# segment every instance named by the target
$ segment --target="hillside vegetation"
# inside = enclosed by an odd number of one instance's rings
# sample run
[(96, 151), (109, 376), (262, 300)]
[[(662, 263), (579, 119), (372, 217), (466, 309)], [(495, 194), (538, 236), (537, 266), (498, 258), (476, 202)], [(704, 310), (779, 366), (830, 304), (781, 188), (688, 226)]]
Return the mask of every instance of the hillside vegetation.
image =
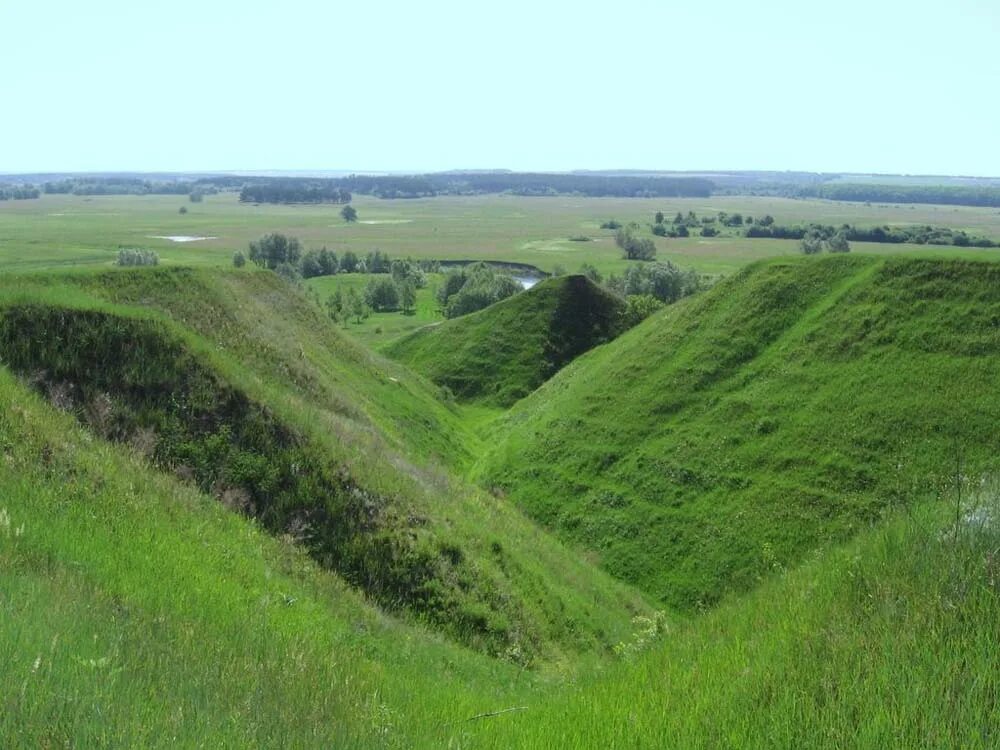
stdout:
[(494, 429), (491, 447), (477, 469), (482, 482), (588, 553), (613, 575), (678, 608), (695, 609), (753, 585), (776, 564), (790, 565), (819, 544), (848, 538), (882, 516), (889, 507), (935, 491), (950, 475), (995, 470), (1000, 448), (1000, 397), (1000, 267), (988, 263), (844, 257), (757, 263), (703, 295), (670, 307), (608, 345), (584, 355), (518, 405)]
[(629, 616), (646, 608), (640, 598), (592, 571), (506, 506), (461, 482), (447, 466), (462, 466), (475, 442), (423, 383), (402, 369), (343, 339), (321, 312), (273, 274), (153, 271), (24, 279), (0, 291), (0, 358), (58, 407), (73, 413), (96, 436), (129, 446), (152, 466), (171, 473), (257, 520), (264, 528), (297, 541), (318, 561), (392, 611), (432, 624), (466, 644), (525, 663), (573, 650), (606, 651), (630, 630)]
[(531, 289), (476, 313), (422, 328), (388, 346), (384, 352), (448, 389), (458, 398), (501, 406), (509, 406), (535, 389), (580, 354), (615, 337), (621, 331), (625, 302), (582, 276), (563, 276), (543, 281)]
[[(361, 748), (840, 747), (997, 747), (1000, 710), (1000, 493), (994, 481), (1000, 437), (1000, 264), (837, 255), (760, 263), (579, 356), (477, 434), (467, 424), (474, 407), (451, 408), (425, 379), (347, 339), (301, 292), (267, 272), (151, 269), (21, 276), (0, 280), (0, 741), (4, 747), (264, 746)], [(573, 285), (587, 305), (562, 311), (571, 324), (605, 300), (577, 280), (556, 279), (512, 313), (509, 301), (478, 315), (502, 331), (527, 331), (533, 347), (553, 334), (559, 291)], [(489, 325), (472, 322), (441, 337), (446, 360), (469, 338), (488, 352)], [(557, 532), (549, 535), (522, 515), (517, 505)]]

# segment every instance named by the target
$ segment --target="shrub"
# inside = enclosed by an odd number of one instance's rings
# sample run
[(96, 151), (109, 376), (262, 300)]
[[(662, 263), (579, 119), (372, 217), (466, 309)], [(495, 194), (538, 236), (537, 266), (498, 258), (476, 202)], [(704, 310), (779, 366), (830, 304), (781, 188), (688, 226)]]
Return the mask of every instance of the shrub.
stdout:
[(159, 261), (158, 255), (155, 251), (138, 248), (119, 248), (116, 264), (119, 266), (157, 266)]
[(234, 267), (239, 268), (243, 268), (246, 264), (246, 257), (242, 251), (238, 250), (233, 254), (233, 263)]

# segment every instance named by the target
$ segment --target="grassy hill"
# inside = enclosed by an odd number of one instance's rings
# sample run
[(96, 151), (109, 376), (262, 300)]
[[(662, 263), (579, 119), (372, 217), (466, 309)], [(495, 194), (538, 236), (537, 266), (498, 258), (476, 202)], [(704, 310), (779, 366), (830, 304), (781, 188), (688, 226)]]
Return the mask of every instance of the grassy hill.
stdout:
[(255, 520), (274, 534), (296, 540), (324, 567), (337, 573), (386, 609), (435, 626), (468, 645), (526, 663), (586, 649), (607, 652), (630, 627), (629, 618), (646, 607), (641, 598), (593, 570), (535, 528), (516, 511), (461, 481), (453, 468), (465, 465), (476, 442), (423, 382), (402, 368), (347, 340), (301, 293), (267, 273), (141, 271), (104, 274), (27, 277), (0, 287), (0, 360), (56, 406), (72, 413), (96, 436), (126, 446), (157, 469), (171, 473)]
[[(996, 470), (1000, 329), (1000, 266), (980, 262), (828, 257), (761, 263), (577, 358), (477, 438), (422, 378), (346, 339), (301, 293), (268, 273), (168, 270), (34, 275), (0, 281), (0, 745), (14, 747), (244, 746), (437, 748), (744, 747), (996, 747), (1000, 664), (1000, 490), (986, 479)], [(572, 544), (560, 544), (513, 508), (516, 502)], [(691, 610), (653, 613), (650, 597)], [(492, 488), (488, 494), (462, 478), (467, 472)]]
[(575, 357), (619, 334), (624, 301), (581, 276), (565, 276), (545, 280), (529, 290), (478, 312), (421, 329), (386, 347), (386, 354), (406, 364), (438, 384), (448, 388), (459, 398), (506, 407), (527, 395)]
[(955, 475), (995, 470), (1000, 449), (1000, 397), (1000, 266), (988, 263), (861, 257), (778, 260), (752, 266), (707, 293), (671, 307), (612, 342), (581, 357), (517, 406), (496, 426), (478, 472), (481, 479), (588, 554), (611, 573), (670, 605), (693, 610), (753, 585), (776, 564), (790, 565), (819, 544), (851, 537), (896, 504), (940, 491)]

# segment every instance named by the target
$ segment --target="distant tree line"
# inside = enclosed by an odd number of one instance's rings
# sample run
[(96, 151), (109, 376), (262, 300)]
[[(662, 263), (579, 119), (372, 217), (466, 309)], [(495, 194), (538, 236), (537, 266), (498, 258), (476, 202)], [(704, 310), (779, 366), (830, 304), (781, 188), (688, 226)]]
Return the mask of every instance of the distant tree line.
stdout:
[(27, 185), (0, 186), (0, 201), (13, 200), (21, 200), (36, 199), (40, 197), (40, 190), (32, 184), (26, 184)]
[(812, 197), (840, 201), (959, 205), (989, 207), (1000, 207), (1000, 186), (897, 185), (834, 183), (825, 183), (819, 185), (799, 187), (795, 192), (797, 197)]
[(802, 240), (808, 236), (813, 236), (825, 241), (837, 234), (842, 234), (847, 241), (896, 244), (905, 243), (925, 245), (951, 245), (961, 247), (1000, 247), (1000, 243), (978, 236), (972, 236), (961, 230), (927, 225), (915, 226), (880, 226), (864, 228), (846, 224), (839, 227), (815, 223), (811, 224), (785, 226), (756, 224), (745, 229), (745, 236), (751, 238), (768, 238)]
[(505, 193), (529, 196), (573, 194), (586, 196), (645, 197), (709, 197), (714, 186), (708, 179), (689, 177), (681, 178), (499, 172), (495, 173), (442, 173), (423, 175), (352, 175), (341, 178), (252, 178), (244, 180), (239, 198), (245, 202), (346, 203), (352, 194), (370, 195), (381, 198), (419, 198), (450, 194), (467, 195)]
[(44, 182), (43, 187), (45, 194), (104, 195), (147, 195), (152, 194), (175, 195), (189, 195), (196, 191), (201, 194), (217, 192), (217, 188), (209, 184), (199, 185), (191, 181), (155, 181), (137, 178), (110, 177), (106, 178), (94, 177), (81, 177)]
[(283, 178), (245, 185), (240, 192), (239, 200), (243, 202), (262, 203), (306, 203), (317, 204), (322, 203), (343, 204), (350, 203), (352, 196), (350, 192), (329, 180), (309, 179), (288, 179)]

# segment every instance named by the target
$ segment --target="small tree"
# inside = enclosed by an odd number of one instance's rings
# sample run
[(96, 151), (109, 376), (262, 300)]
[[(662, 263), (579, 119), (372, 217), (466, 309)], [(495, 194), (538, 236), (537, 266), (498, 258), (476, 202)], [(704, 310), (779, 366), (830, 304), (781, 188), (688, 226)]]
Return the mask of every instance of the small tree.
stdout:
[(246, 264), (246, 257), (242, 251), (238, 250), (233, 254), (233, 263), (234, 267), (239, 268), (243, 268)]
[(615, 242), (623, 251), (623, 256), (630, 260), (651, 260), (655, 258), (656, 248), (652, 240), (647, 238), (640, 238), (635, 235), (636, 225), (630, 225), (616, 230)]
[(399, 302), (404, 313), (409, 314), (414, 311), (416, 303), (416, 285), (411, 277), (407, 277), (397, 283)]
[(655, 224), (659, 225), (663, 224), (664, 220), (664, 215), (662, 211), (657, 211), (654, 218), (655, 220)]
[(345, 221), (349, 223), (357, 221), (357, 211), (349, 204), (344, 206), (340, 213), (342, 217)]
[(187, 214), (188, 211), (186, 206), (180, 206), (178, 213), (182, 215)]
[(837, 231), (827, 242), (827, 248), (830, 253), (846, 253), (850, 252), (850, 244), (844, 231)]
[(189, 198), (190, 202), (195, 203), (199, 203), (203, 201), (203, 195), (200, 191), (196, 190), (189, 193)]
[(812, 255), (820, 253), (823, 248), (823, 241), (821, 237), (814, 232), (808, 232), (803, 238), (800, 243), (800, 248), (801, 252), (808, 255)]
[(663, 223), (655, 223), (652, 228), (652, 233), (657, 236), (665, 237), (668, 233), (667, 229)]
[(345, 303), (343, 294), (341, 288), (338, 286), (334, 293), (328, 297), (325, 303), (329, 317), (335, 322), (339, 321), (344, 318), (345, 310)]
[(344, 253), (340, 261), (339, 268), (340, 272), (345, 273), (354, 273), (358, 270), (359, 260), (355, 252), (349, 250)]

